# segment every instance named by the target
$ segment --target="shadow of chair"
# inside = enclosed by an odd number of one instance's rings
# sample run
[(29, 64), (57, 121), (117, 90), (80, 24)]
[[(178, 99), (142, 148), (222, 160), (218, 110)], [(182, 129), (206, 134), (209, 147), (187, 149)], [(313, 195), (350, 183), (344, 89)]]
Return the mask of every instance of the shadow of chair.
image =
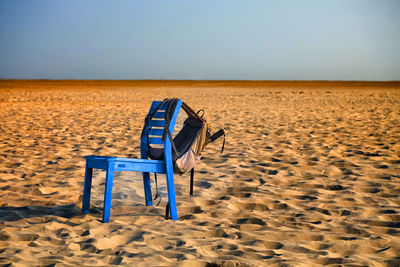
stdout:
[(34, 206), (36, 205), (18, 207), (10, 206), (0, 207), (0, 223), (6, 221), (10, 222), (11, 221), (17, 221), (21, 219), (35, 218), (39, 217), (52, 216), (67, 218), (71, 218), (77, 216), (81, 216), (81, 212), (79, 208), (74, 204), (69, 205), (55, 206)]

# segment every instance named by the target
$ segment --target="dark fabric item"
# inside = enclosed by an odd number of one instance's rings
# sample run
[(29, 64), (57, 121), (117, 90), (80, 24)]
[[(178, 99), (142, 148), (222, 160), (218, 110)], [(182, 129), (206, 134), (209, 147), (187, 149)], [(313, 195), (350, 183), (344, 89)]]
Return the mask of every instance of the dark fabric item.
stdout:
[(185, 120), (184, 124), (188, 124), (189, 126), (197, 128), (201, 128), (203, 125), (203, 121), (199, 119), (196, 118), (192, 118), (190, 117)]
[[(203, 122), (198, 120), (194, 118), (188, 118), (184, 123), (184, 125), (180, 131), (175, 137), (174, 140), (175, 146), (177, 150), (178, 156), (173, 150), (172, 160), (176, 160), (179, 156), (184, 154), (190, 149), (198, 134), (202, 127)], [(163, 148), (154, 148), (150, 146), (149, 149), (149, 158), (156, 160), (162, 160), (164, 157)], [(199, 127), (193, 127), (197, 125)]]
[[(183, 154), (187, 152), (192, 146), (202, 128), (202, 121), (201, 124), (200, 124), (195, 125), (194, 123), (195, 119), (187, 119), (184, 124), (184, 125), (178, 134), (175, 136), (174, 141), (177, 148), (178, 153), (178, 157)], [(195, 127), (191, 125), (199, 126)]]
[(163, 155), (164, 149), (162, 148), (154, 148), (150, 146), (149, 149), (149, 158), (155, 160), (162, 160), (164, 157), (164, 153)]

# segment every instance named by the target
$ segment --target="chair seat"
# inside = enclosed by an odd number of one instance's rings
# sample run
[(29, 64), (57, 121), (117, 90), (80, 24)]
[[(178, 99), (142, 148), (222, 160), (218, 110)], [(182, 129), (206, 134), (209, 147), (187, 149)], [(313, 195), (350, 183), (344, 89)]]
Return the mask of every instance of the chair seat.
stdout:
[(123, 158), (104, 156), (86, 156), (87, 163), (89, 168), (93, 168), (106, 170), (110, 164), (114, 164), (114, 171), (127, 171), (144, 172), (161, 173), (165, 173), (165, 165), (164, 161), (158, 160), (136, 159), (127, 158)]

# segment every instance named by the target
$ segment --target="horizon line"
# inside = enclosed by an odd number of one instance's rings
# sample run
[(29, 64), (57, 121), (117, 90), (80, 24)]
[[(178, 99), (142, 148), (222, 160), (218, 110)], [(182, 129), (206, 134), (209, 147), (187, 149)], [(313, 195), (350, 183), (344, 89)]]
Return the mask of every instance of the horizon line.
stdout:
[(0, 78), (0, 81), (124, 81), (128, 82), (143, 81), (156, 81), (163, 82), (161, 81), (174, 82), (184, 81), (197, 82), (362, 82), (371, 83), (369, 82), (376, 83), (396, 83), (400, 82), (400, 80), (289, 80), (262, 80), (230, 79), (100, 79), (63, 79), (41, 78), (36, 79), (14, 78)]

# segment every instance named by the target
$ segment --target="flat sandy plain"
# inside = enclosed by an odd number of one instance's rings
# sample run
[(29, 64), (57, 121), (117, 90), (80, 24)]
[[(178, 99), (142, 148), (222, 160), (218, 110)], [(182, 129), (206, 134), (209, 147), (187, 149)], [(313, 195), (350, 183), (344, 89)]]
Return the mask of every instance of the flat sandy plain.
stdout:
[[(0, 264), (16, 266), (103, 266), (116, 264), (134, 266), (309, 266), (327, 265), (364, 266), (400, 266), (400, 83), (358, 82), (267, 82), (115, 81), (4, 81), (0, 82)], [(84, 215), (80, 212), (84, 177), (85, 155), (103, 155), (139, 158), (139, 140), (144, 118), (152, 101), (167, 97), (179, 97), (196, 109), (205, 108), (205, 116), (215, 130), (224, 127), (227, 133), (225, 151), (220, 155), (221, 140), (205, 148), (202, 161), (196, 166), (195, 196), (189, 196), (189, 175), (175, 176), (179, 221), (165, 221), (166, 189), (164, 175), (159, 178), (163, 200), (159, 207), (145, 207), (141, 173), (123, 172), (115, 175), (110, 224), (101, 223), (102, 202), (105, 172), (94, 171), (91, 214)]]

